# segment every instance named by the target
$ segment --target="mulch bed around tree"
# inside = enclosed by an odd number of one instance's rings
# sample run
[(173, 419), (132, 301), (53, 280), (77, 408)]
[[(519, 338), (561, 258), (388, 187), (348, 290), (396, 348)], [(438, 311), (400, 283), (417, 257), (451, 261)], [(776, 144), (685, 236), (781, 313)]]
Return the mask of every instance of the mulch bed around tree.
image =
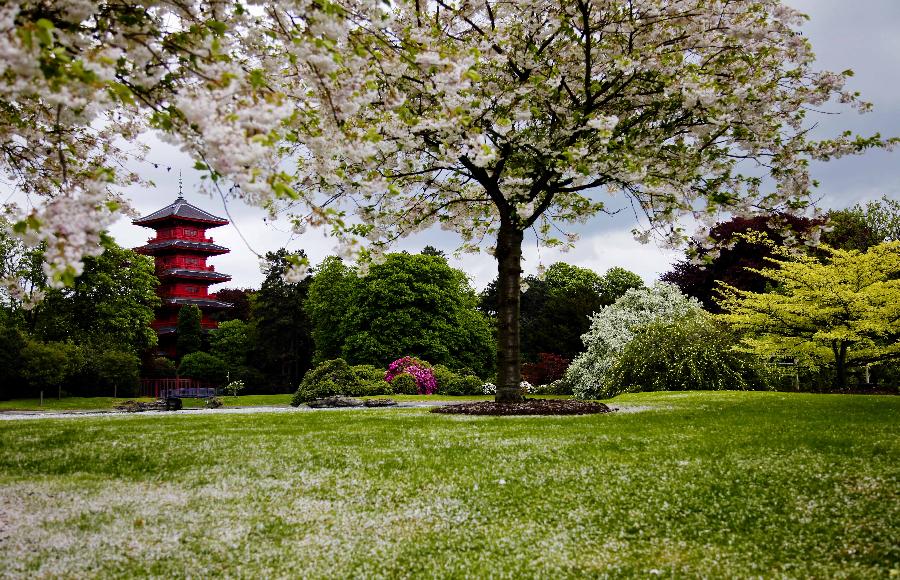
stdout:
[(613, 409), (602, 403), (559, 399), (527, 399), (520, 403), (498, 403), (491, 401), (456, 404), (441, 406), (430, 410), (434, 413), (475, 415), (511, 416), (516, 415), (581, 415), (613, 412)]

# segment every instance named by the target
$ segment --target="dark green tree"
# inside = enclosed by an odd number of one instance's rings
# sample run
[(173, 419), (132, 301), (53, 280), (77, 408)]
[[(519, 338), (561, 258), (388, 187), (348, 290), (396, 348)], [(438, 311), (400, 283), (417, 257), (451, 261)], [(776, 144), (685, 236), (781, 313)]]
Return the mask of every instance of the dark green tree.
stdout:
[(199, 308), (194, 305), (186, 305), (181, 307), (178, 314), (176, 350), (179, 358), (195, 352), (201, 351), (203, 346), (203, 330), (201, 324), (202, 314)]
[(218, 385), (222, 385), (225, 383), (227, 374), (224, 363), (221, 359), (211, 354), (204, 352), (195, 352), (183, 356), (178, 367), (178, 372), (180, 376), (211, 383)]
[(251, 300), (251, 316), (255, 323), (258, 368), (263, 372), (271, 386), (281, 392), (288, 392), (296, 388), (305, 373), (312, 366), (313, 346), (310, 321), (305, 308), (310, 282), (309, 276), (296, 283), (286, 282), (282, 277), (290, 265), (287, 250), (282, 249), (266, 254), (265, 279), (260, 289)]
[(8, 399), (18, 395), (22, 379), (22, 350), (27, 342), (19, 329), (8, 323), (4, 316), (0, 313), (0, 400)]
[(446, 259), (447, 256), (445, 252), (434, 247), (435, 246), (427, 245), (421, 250), (420, 254), (428, 256), (432, 256), (441, 258)]
[(251, 313), (250, 300), (256, 290), (248, 288), (220, 288), (215, 293), (218, 299), (232, 304), (232, 307), (220, 310), (216, 312), (212, 315), (214, 319), (220, 322), (235, 320), (246, 322), (250, 320)]
[[(601, 308), (612, 303), (630, 288), (643, 286), (643, 281), (638, 275), (619, 267), (612, 268), (602, 277), (592, 270), (558, 262), (551, 265), (542, 277), (530, 276), (525, 279), (524, 290), (520, 298), (521, 343), (523, 360), (536, 361), (541, 353), (550, 353), (560, 355), (571, 360), (584, 348), (581, 337), (589, 328), (589, 316)], [(481, 310), (490, 315), (494, 315), (496, 311), (496, 280), (481, 293)]]
[(356, 272), (344, 264), (340, 258), (332, 256), (326, 258), (316, 267), (311, 281), (305, 306), (312, 328), (312, 336), (315, 346), (314, 362), (318, 365), (326, 361), (340, 358), (347, 331), (345, 327), (347, 314), (354, 297), (355, 289), (359, 282)]
[(835, 248), (865, 252), (870, 248), (881, 243), (900, 240), (900, 202), (884, 196), (881, 200), (868, 202), (865, 206), (858, 204), (846, 209), (829, 211), (826, 216), (828, 228), (822, 235), (822, 242)]
[(382, 366), (401, 356), (409, 355), (422, 358), (434, 364), (443, 364), (453, 369), (469, 368), (484, 377), (494, 369), (495, 348), (489, 321), (477, 310), (477, 298), (464, 273), (449, 266), (443, 258), (425, 255), (389, 254), (383, 264), (373, 266), (367, 274), (350, 285), (352, 293), (342, 330), (343, 336), (342, 357), (352, 364), (374, 364)]
[(107, 236), (103, 236), (104, 252), (98, 256), (85, 258), (83, 272), (70, 287), (59, 289), (46, 289), (45, 299), (30, 313), (30, 324), (25, 325), (39, 340), (93, 345), (97, 348), (107, 348), (139, 355), (156, 345), (156, 335), (149, 325), (154, 317), (154, 309), (160, 302), (155, 290), (158, 283), (152, 260), (120, 246)]
[(250, 392), (254, 392), (265, 386), (261, 373), (255, 366), (254, 361), (259, 353), (256, 334), (255, 323), (246, 323), (240, 320), (229, 320), (219, 324), (218, 328), (208, 333), (210, 353), (222, 360), (230, 380), (238, 380), (243, 381)]

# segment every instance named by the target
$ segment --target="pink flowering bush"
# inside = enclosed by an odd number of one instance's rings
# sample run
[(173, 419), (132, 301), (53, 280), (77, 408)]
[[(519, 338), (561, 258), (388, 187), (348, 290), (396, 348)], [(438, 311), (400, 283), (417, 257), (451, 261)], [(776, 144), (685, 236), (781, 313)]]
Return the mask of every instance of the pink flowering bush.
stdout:
[(411, 375), (415, 381), (418, 394), (430, 395), (435, 393), (437, 389), (437, 382), (430, 364), (414, 357), (407, 356), (394, 361), (389, 365), (385, 375), (385, 381), (390, 382), (399, 375), (405, 373)]

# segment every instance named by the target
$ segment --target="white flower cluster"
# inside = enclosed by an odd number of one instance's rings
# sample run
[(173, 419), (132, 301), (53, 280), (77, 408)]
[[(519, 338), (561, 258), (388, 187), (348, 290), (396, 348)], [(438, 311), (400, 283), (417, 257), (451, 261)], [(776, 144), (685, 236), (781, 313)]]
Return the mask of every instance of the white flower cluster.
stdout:
[(685, 296), (675, 285), (661, 282), (650, 288), (630, 289), (613, 304), (604, 308), (593, 315), (590, 328), (582, 337), (586, 351), (574, 359), (567, 370), (564, 380), (571, 385), (576, 396), (582, 398), (596, 398), (601, 391), (607, 373), (615, 362), (617, 356), (641, 326), (660, 320), (670, 320), (692, 312), (702, 311), (702, 305), (694, 298)]

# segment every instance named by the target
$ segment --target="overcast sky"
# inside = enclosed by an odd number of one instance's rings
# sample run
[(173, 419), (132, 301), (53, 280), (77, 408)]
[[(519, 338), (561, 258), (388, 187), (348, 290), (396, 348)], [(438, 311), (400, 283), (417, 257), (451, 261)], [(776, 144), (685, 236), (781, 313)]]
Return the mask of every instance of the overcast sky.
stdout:
[[(850, 68), (856, 72), (849, 86), (875, 105), (875, 111), (864, 116), (851, 111), (822, 117), (816, 134), (823, 137), (847, 129), (862, 134), (900, 135), (900, 0), (791, 0), (787, 2), (812, 17), (803, 30), (811, 41), (818, 58), (818, 68), (839, 71)], [(526, 241), (524, 269), (527, 275), (535, 272), (539, 263), (547, 265), (560, 260), (602, 272), (619, 265), (639, 274), (649, 283), (666, 271), (679, 254), (650, 245), (642, 245), (633, 240), (629, 231), (634, 225), (627, 210), (614, 217), (600, 216), (578, 229), (582, 237), (575, 249), (565, 253), (538, 248)], [(212, 259), (218, 271), (233, 275), (230, 287), (258, 287), (262, 279), (256, 255), (283, 247), (293, 250), (305, 249), (314, 265), (333, 252), (335, 243), (315, 231), (294, 237), (285, 222), (263, 223), (263, 211), (230, 201), (228, 208), (234, 223), (210, 232), (217, 242), (230, 248), (232, 253)], [(823, 208), (840, 208), (886, 195), (900, 199), (900, 152), (873, 151), (861, 156), (813, 165), (813, 178), (821, 182), (817, 195)], [(137, 167), (141, 174), (156, 183), (156, 189), (134, 189), (127, 191), (135, 207), (143, 216), (170, 203), (177, 195), (179, 169), (183, 175), (185, 197), (197, 206), (225, 217), (223, 202), (197, 193), (201, 175), (192, 169), (193, 161), (173, 147), (149, 138), (152, 148), (147, 162)], [(484, 254), (451, 260), (452, 265), (466, 271), (476, 288), (482, 288), (497, 274), (493, 257)], [(459, 240), (447, 232), (429, 231), (405, 240), (395, 248), (417, 252), (428, 243), (451, 253)], [(110, 230), (121, 245), (136, 246), (144, 243), (153, 231), (131, 225), (130, 220), (121, 219)], [(249, 247), (242, 241), (239, 233), (249, 241)]]

